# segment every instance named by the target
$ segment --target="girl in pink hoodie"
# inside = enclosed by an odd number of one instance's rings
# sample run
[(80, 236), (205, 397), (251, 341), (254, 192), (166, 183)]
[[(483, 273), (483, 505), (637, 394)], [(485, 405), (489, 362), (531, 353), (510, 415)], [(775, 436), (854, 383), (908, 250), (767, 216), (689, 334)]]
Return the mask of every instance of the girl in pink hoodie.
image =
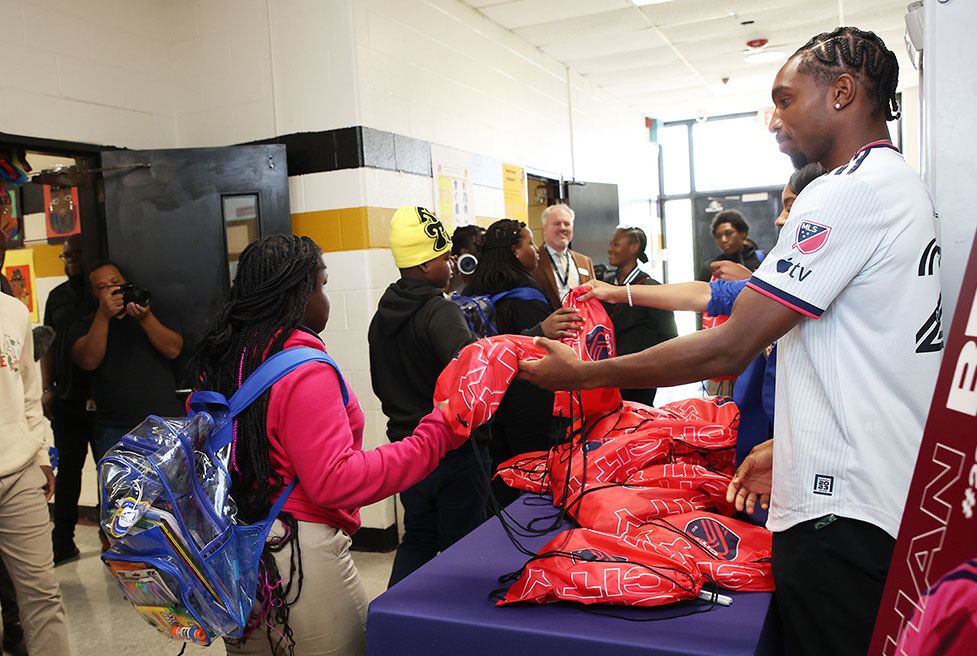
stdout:
[[(310, 653), (364, 654), (367, 597), (348, 551), (351, 534), (360, 527), (359, 508), (404, 490), (430, 473), (444, 454), (466, 441), (451, 431), (439, 408), (435, 408), (406, 439), (366, 451), (361, 448), (365, 416), (351, 388), (344, 405), (338, 372), (326, 362), (308, 362), (283, 377), (237, 418), (232, 456), (232, 494), (243, 522), (263, 519), (285, 487), (296, 475), (299, 479), (269, 537), (262, 558), (258, 594), (249, 638), (227, 642), (228, 653), (265, 654), (292, 652), (297, 644)], [(319, 335), (328, 321), (327, 272), (318, 247), (310, 238), (274, 234), (251, 243), (241, 255), (235, 280), (213, 324), (198, 348), (195, 362), (208, 387), (229, 397), (268, 356), (287, 348), (303, 346), (326, 350)]]

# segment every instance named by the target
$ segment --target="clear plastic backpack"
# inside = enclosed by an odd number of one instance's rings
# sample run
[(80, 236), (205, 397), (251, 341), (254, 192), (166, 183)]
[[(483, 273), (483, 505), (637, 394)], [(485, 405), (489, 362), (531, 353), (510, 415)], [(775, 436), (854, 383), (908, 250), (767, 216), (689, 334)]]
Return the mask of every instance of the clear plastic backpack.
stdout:
[(241, 386), (229, 401), (216, 392), (198, 391), (190, 397), (188, 417), (176, 420), (150, 416), (121, 439), (99, 462), (100, 506), (101, 527), (114, 543), (101, 557), (139, 614), (166, 636), (189, 643), (207, 645), (220, 636), (241, 637), (255, 600), (260, 557), (271, 526), (298, 480), (292, 479), (264, 520), (246, 526), (238, 522), (236, 505), (230, 496), (231, 478), (228, 470), (235, 417), (283, 375), (310, 361), (326, 362), (337, 370), (345, 404), (349, 396), (336, 362), (324, 352), (308, 347), (288, 348), (268, 358)]

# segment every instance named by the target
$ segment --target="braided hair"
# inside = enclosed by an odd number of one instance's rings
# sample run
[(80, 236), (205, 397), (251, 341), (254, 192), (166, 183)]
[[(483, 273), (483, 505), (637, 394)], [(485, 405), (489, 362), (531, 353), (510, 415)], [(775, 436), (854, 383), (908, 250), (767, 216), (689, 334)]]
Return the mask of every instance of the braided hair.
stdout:
[[(543, 289), (517, 257), (513, 249), (519, 245), (524, 236), (525, 223), (508, 219), (502, 219), (489, 226), (484, 237), (481, 257), (464, 293), (470, 295), (490, 295), (521, 287), (531, 287), (543, 293)], [(500, 333), (515, 332), (516, 328), (511, 302), (502, 301), (497, 305), (494, 322)]]
[[(281, 351), (287, 338), (303, 322), (309, 298), (323, 265), (319, 248), (311, 238), (289, 235), (270, 235), (252, 242), (241, 254), (233, 284), (220, 306), (215, 320), (198, 345), (192, 364), (203, 387), (230, 397), (245, 379), (258, 368), (267, 357)], [(240, 518), (247, 523), (265, 519), (272, 505), (272, 500), (283, 491), (287, 481), (271, 466), (266, 420), (270, 394), (270, 388), (238, 416), (232, 458), (232, 498), (236, 501)], [(286, 538), (266, 543), (261, 559), (258, 596), (254, 605), (257, 610), (244, 636), (250, 636), (262, 621), (266, 623), (269, 642), (273, 641), (272, 622), (284, 630), (276, 630), (274, 639), (291, 651), (293, 634), (288, 626), (289, 607), (297, 601), (302, 585), (301, 559), (297, 539), (297, 523), (289, 513), (280, 513), (279, 518), (287, 527)], [(273, 555), (289, 544), (293, 546), (287, 585), (282, 580)], [(293, 599), (287, 599), (297, 572), (297, 590)]]
[(831, 83), (841, 73), (847, 71), (855, 75), (866, 87), (868, 94), (874, 100), (873, 117), (884, 110), (885, 120), (890, 121), (899, 118), (900, 114), (896, 92), (899, 68), (896, 56), (875, 33), (851, 27), (839, 27), (832, 32), (816, 35), (790, 57), (801, 57), (797, 71), (811, 75), (821, 84)]
[(490, 225), (483, 238), (481, 258), (475, 271), (472, 275), (467, 289), (469, 294), (494, 294), (525, 285), (526, 280), (530, 277), (530, 273), (517, 258), (513, 250), (523, 238), (522, 230), (526, 227), (525, 223), (509, 219), (502, 219)]

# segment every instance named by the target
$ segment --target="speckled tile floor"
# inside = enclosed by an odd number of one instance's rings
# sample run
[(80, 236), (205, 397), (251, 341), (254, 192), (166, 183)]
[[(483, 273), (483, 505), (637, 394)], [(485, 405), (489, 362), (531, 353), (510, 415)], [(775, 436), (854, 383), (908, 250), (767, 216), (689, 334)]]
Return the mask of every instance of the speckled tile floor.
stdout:
[[(160, 635), (137, 615), (99, 559), (100, 547), (96, 526), (78, 526), (76, 530), (76, 542), (81, 552), (80, 560), (56, 567), (64, 602), (72, 651), (75, 656), (176, 656), (182, 644)], [(370, 600), (384, 592), (391, 569), (394, 553), (353, 552), (353, 556)], [(185, 654), (205, 654), (219, 656), (225, 653), (223, 644), (215, 644), (207, 648), (188, 646)]]

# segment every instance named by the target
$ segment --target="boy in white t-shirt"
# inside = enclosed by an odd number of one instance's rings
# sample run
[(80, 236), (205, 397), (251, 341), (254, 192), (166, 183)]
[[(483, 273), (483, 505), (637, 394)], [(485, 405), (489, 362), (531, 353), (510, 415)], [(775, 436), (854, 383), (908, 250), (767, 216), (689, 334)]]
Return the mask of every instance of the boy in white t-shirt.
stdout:
[(797, 167), (816, 160), (830, 171), (799, 195), (777, 243), (737, 300), (729, 321), (716, 328), (670, 341), (638, 354), (591, 363), (580, 362), (562, 345), (540, 339), (550, 355), (538, 362), (520, 363), (523, 378), (548, 389), (667, 386), (737, 374), (765, 347), (780, 338), (773, 452), (768, 444), (746, 459), (730, 489), (739, 507), (771, 499), (769, 526), (774, 532), (773, 570), (789, 654), (865, 654), (868, 648), (943, 350), (935, 212), (924, 186), (890, 143), (886, 122), (898, 116), (896, 57), (875, 34), (848, 27), (814, 37), (788, 60), (775, 78), (772, 93), (775, 111), (769, 128)]

